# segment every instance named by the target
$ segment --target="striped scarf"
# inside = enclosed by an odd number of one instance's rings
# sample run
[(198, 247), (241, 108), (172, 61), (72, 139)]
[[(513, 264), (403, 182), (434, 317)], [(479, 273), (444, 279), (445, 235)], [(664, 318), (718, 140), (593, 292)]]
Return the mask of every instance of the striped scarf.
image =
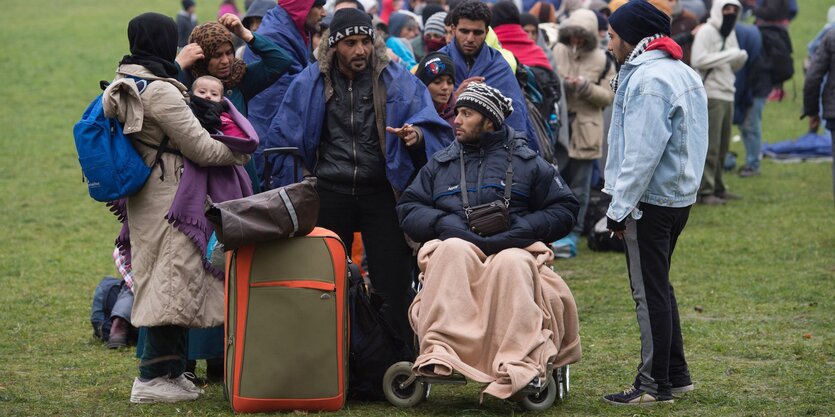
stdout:
[[(634, 49), (630, 54), (625, 61), (623, 65), (625, 65), (633, 60), (645, 52), (649, 44), (655, 40), (664, 37), (665, 35), (659, 33), (654, 35), (643, 38)], [(610, 85), (613, 91), (617, 92), (619, 82), (620, 70), (610, 82)]]

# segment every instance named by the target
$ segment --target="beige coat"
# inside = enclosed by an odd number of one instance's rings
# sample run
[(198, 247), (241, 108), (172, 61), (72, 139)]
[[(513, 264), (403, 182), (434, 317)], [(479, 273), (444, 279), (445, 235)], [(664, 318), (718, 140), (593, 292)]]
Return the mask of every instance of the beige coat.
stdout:
[[(205, 270), (201, 261), (202, 255), (195, 244), (186, 236), (170, 225), (165, 218), (177, 190), (183, 165), (182, 157), (165, 152), (162, 157), (164, 168), (164, 180), (160, 180), (161, 166), (155, 165), (145, 185), (137, 194), (128, 198), (127, 206), (130, 236), (135, 297), (131, 321), (134, 326), (178, 325), (188, 327), (210, 327), (223, 324), (224, 316), (223, 283)], [(103, 104), (106, 114), (118, 116), (126, 127), (125, 131), (143, 142), (156, 145), (160, 144), (164, 136), (170, 137), (168, 147), (178, 149), (186, 157), (201, 166), (212, 166), (242, 164), (249, 160), (247, 155), (233, 153), (224, 145), (212, 139), (199, 123), (188, 106), (185, 86), (173, 79), (157, 77), (140, 65), (122, 65), (117, 69), (116, 80), (104, 93)], [(149, 80), (158, 80), (149, 84), (139, 98), (136, 94), (134, 82), (119, 82), (126, 74)], [(134, 145), (148, 165), (152, 164), (157, 151), (134, 141)]]
[[(568, 112), (576, 114), (571, 123), (571, 133), (569, 149), (569, 156), (574, 159), (588, 160), (602, 158), (602, 146), (604, 129), (603, 120), (603, 109), (612, 103), (614, 94), (608, 82), (615, 76), (615, 68), (613, 64), (606, 72), (606, 55), (598, 46), (597, 29), (597, 19), (594, 13), (589, 10), (577, 10), (560, 26), (559, 41), (553, 49), (554, 57), (558, 65), (557, 71), (563, 81), (568, 76), (585, 78), (588, 82), (575, 91), (566, 90)], [(571, 35), (581, 36), (585, 41), (575, 50), (570, 44)]]

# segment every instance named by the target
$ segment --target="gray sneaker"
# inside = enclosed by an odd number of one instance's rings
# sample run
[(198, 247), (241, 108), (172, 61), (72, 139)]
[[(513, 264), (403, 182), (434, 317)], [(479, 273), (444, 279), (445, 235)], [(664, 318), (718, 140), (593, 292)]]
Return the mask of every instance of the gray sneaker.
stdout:
[(684, 394), (694, 390), (695, 388), (694, 384), (690, 384), (682, 386), (677, 386), (679, 387), (673, 386), (671, 389), (671, 393), (674, 398), (679, 398), (683, 396)]
[(194, 400), (198, 398), (197, 393), (187, 391), (181, 387), (173, 383), (166, 376), (162, 376), (150, 380), (146, 382), (142, 382), (139, 378), (135, 378), (131, 392), (130, 403), (136, 403), (177, 402)]
[(169, 378), (169, 382), (170, 382), (189, 392), (200, 394), (204, 394), (204, 390), (196, 386), (188, 377), (190, 375), (193, 379), (194, 375), (189, 373), (185, 372), (176, 378)]

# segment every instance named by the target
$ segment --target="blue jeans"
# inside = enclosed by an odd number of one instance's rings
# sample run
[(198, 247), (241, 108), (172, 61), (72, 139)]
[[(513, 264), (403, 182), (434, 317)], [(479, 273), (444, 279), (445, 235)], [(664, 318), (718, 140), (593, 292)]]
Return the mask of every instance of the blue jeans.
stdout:
[(760, 167), (762, 136), (762, 114), (767, 98), (765, 97), (754, 97), (752, 103), (745, 111), (743, 122), (740, 126), (741, 137), (746, 151), (746, 161), (745, 166), (758, 171)]

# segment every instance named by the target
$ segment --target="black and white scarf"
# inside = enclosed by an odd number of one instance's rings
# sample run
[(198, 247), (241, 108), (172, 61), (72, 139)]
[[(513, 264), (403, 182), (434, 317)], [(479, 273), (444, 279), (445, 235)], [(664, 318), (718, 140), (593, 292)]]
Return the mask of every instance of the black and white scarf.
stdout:
[[(625, 65), (633, 60), (639, 56), (646, 51), (646, 49), (651, 42), (655, 40), (665, 36), (665, 35), (659, 33), (654, 35), (643, 38), (636, 46), (627, 58), (621, 68)], [(610, 85), (613, 91), (617, 92), (619, 82), (620, 70), (610, 82)]]

